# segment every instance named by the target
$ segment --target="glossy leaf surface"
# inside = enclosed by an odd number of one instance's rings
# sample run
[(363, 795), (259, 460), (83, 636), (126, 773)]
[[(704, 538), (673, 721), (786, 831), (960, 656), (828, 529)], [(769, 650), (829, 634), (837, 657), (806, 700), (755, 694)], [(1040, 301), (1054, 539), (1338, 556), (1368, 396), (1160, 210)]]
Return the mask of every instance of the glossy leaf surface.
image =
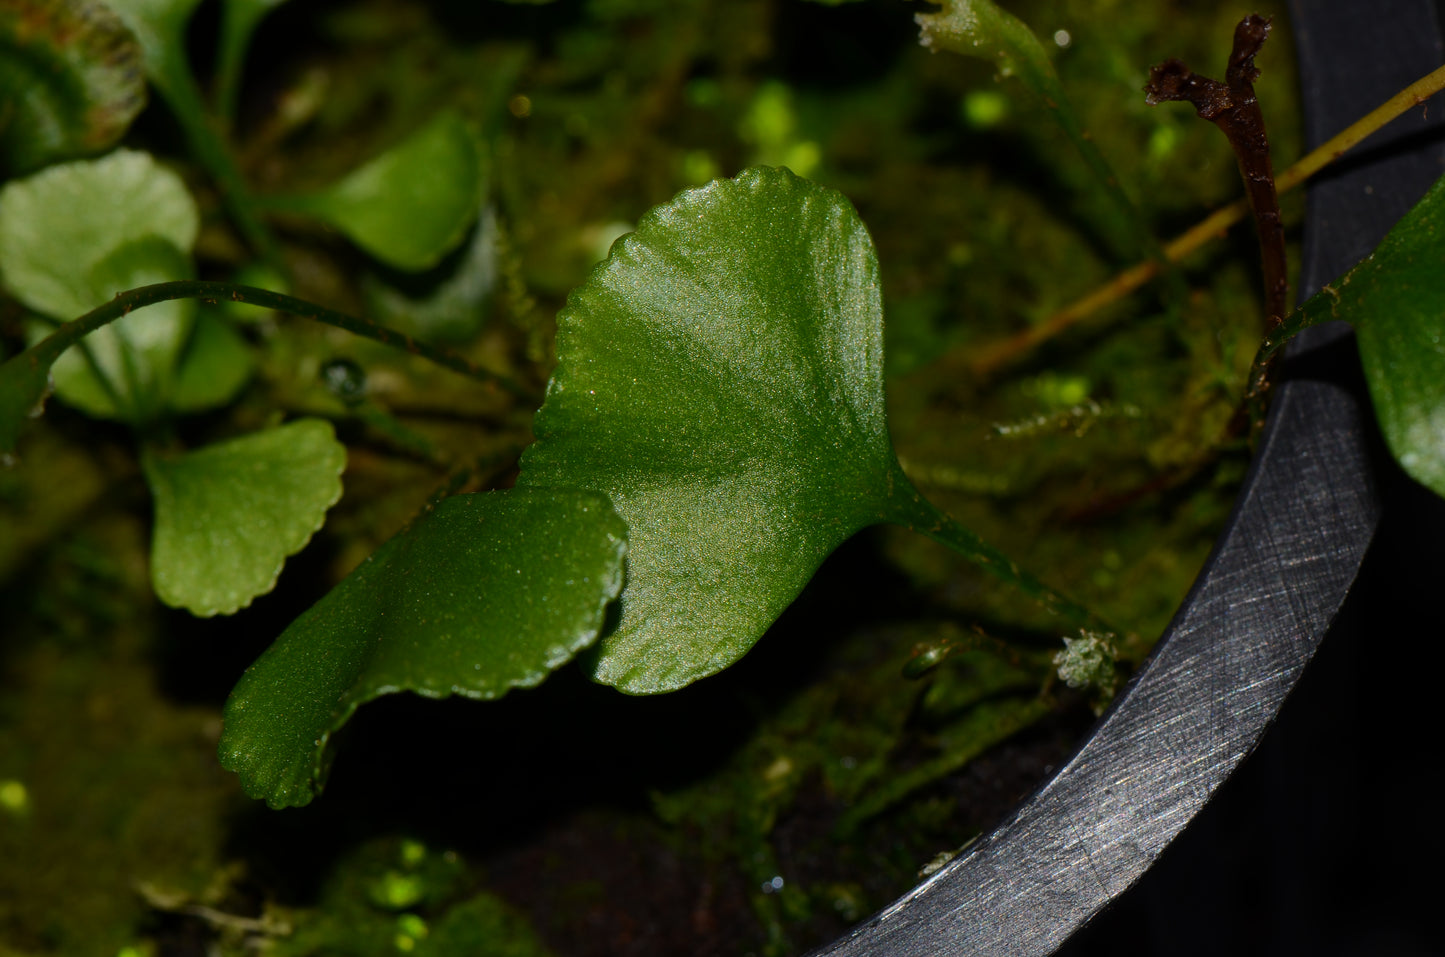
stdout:
[(244, 675), (228, 701), (220, 750), (222, 764), (240, 775), (245, 791), (277, 808), (306, 804), (323, 785), (329, 763), (329, 739), (361, 704), (380, 695), (406, 690), (432, 697), (496, 698), (512, 688), (535, 685), (597, 638), (607, 606), (621, 589), (626, 529), (603, 495), (578, 490), (533, 489), (452, 496), (387, 543), (290, 627)]
[(1440, 495), (1445, 495), (1445, 182), (1442, 178), (1394, 228), (1368, 258), (1301, 306), (1305, 325), (1339, 318), (1355, 326), (1362, 363), (1375, 411), (1390, 450), (1408, 474)]
[(649, 212), (571, 296), (558, 318), (558, 366), (533, 427), (538, 441), (523, 454), (519, 485), (578, 485), (606, 492), (629, 527), (628, 575), (616, 626), (589, 656), (593, 677), (631, 693), (666, 692), (723, 669), (746, 653), (803, 588), (826, 555), (859, 529), (883, 521), (909, 526), (947, 545), (1078, 623), (1104, 627), (921, 498), (897, 464), (886, 422), (882, 372), (882, 310), (876, 253), (858, 214), (843, 196), (782, 169), (760, 168), (686, 192)]
[(330, 423), (316, 419), (302, 419), (289, 424), (176, 455), (144, 454), (142, 464), (155, 501), (155, 524), (150, 571), (155, 592), (164, 602), (202, 616), (233, 613), (273, 588), (286, 558), (300, 550), (323, 523), (326, 511), (342, 496), (340, 476), (346, 461), (345, 447), (337, 441)]
[(23, 174), (48, 163), (104, 149), (116, 143), (145, 104), (145, 86), (140, 67), (141, 50), (132, 34), (112, 11), (96, 0), (12, 0), (0, 5), (0, 148), (0, 174)]
[(855, 211), (841, 195), (778, 169), (759, 169), (688, 192), (652, 211), (571, 296), (558, 321), (558, 368), (533, 427), (539, 441), (524, 454), (521, 485), (582, 484), (608, 493), (629, 527), (628, 577), (618, 625), (601, 643), (591, 665), (597, 679), (636, 694), (670, 690), (722, 669), (746, 652), (799, 592), (824, 558), (855, 531), (888, 516), (891, 492), (909, 490), (889, 444), (883, 398), (880, 288), (874, 247)]
[(395, 268), (415, 271), (431, 267), (463, 239), (477, 212), (484, 184), (482, 154), (473, 131), (458, 114), (446, 111), (421, 130), (325, 190), (279, 202), (277, 207), (308, 214), (334, 226), (367, 252)]

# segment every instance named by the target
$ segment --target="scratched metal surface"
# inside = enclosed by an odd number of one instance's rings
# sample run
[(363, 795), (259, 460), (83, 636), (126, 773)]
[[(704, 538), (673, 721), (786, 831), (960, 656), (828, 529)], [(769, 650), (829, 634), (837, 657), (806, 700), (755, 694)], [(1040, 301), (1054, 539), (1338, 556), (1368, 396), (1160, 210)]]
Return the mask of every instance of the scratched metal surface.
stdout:
[[(1352, 342), (1339, 328), (1313, 330), (1294, 349), (1255, 463), (1225, 534), (1152, 658), (1079, 751), (1008, 820), (927, 881), (814, 957), (994, 955), (1049, 955), (1072, 933), (1138, 879), (1252, 749), (1321, 642), (1358, 569), (1380, 513), (1369, 462), (1373, 442), (1367, 404), (1351, 384)], [(1441, 62), (1439, 22), (1432, 0), (1379, 0), (1370, 4), (1292, 0), (1310, 142), (1318, 143)], [(1404, 119), (1310, 192), (1302, 287), (1312, 292), (1364, 255), (1443, 170), (1438, 121), (1419, 115)]]

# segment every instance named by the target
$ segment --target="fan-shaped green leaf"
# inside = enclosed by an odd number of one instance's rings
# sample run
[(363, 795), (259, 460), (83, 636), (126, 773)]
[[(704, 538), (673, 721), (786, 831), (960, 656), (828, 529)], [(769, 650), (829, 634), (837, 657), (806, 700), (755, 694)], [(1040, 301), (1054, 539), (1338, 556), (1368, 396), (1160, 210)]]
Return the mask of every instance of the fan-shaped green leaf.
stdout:
[(746, 653), (835, 547), (864, 526), (884, 521), (917, 526), (1069, 612), (1077, 612), (919, 498), (897, 464), (886, 426), (882, 373), (882, 314), (877, 261), (871, 240), (851, 205), (840, 194), (777, 169), (759, 169), (688, 192), (649, 213), (570, 298), (558, 321), (558, 368), (534, 427), (538, 440), (524, 455), (520, 485), (580, 485), (607, 492), (629, 527), (628, 580), (616, 629), (604, 637), (591, 663), (595, 678), (633, 693), (664, 692), (717, 671)]
[(155, 591), (163, 601), (201, 616), (233, 613), (273, 587), (286, 558), (300, 550), (323, 523), (325, 512), (339, 499), (346, 454), (327, 421), (304, 418), (292, 423), (177, 455), (146, 453), (141, 461), (155, 501), (155, 528), (152, 546), (151, 575)]
[(0, 6), (0, 172), (17, 175), (58, 160), (106, 149), (118, 140), (145, 104), (145, 83), (140, 67), (140, 49), (133, 35), (110, 9), (96, 0), (9, 0)]
[[(21, 302), (53, 320), (71, 320), (129, 288), (154, 282), (190, 278), (194, 272), (188, 255), (200, 225), (196, 204), (178, 177), (142, 152), (120, 150), (99, 159), (56, 165), (0, 188), (0, 282)], [(71, 348), (53, 366), (59, 397), (94, 416), (120, 418), (137, 425), (147, 422), (162, 406), (194, 316), (195, 303), (176, 301), (148, 306), (89, 336), (84, 345), (90, 356)]]
[(69, 320), (97, 305), (84, 281), (96, 264), (122, 246), (149, 236), (161, 237), (187, 254), (192, 248), (200, 225), (196, 204), (177, 175), (161, 166), (147, 153), (121, 149), (98, 159), (55, 165), (24, 179), (10, 182), (0, 189), (0, 282), (23, 304), (54, 319)]
[(459, 115), (447, 110), (414, 135), (322, 191), (275, 201), (276, 208), (308, 214), (333, 225), (371, 255), (396, 268), (415, 271), (430, 268), (461, 241), (477, 213), (484, 185), (484, 159), (473, 131)]
[(1342, 319), (1355, 326), (1364, 371), (1375, 410), (1389, 448), (1407, 473), (1437, 493), (1445, 496), (1445, 179), (1440, 179), (1364, 261), (1306, 302), (1292, 324)]
[(329, 761), (329, 739), (361, 704), (383, 694), (407, 690), (435, 698), (454, 694), (493, 699), (513, 688), (534, 685), (596, 639), (607, 606), (621, 588), (626, 529), (604, 496), (574, 489), (534, 489), (453, 496), (391, 540), (299, 619), (246, 672), (228, 700), (220, 749), (222, 764), (240, 775), (246, 792), (278, 807), (306, 804), (324, 783)]

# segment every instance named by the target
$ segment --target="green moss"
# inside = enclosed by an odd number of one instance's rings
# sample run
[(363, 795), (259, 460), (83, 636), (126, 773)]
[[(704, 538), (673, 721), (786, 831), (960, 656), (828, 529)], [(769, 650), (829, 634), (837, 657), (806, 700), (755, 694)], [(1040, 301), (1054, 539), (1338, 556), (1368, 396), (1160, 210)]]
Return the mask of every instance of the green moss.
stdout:
[[(84, 627), (86, 645), (62, 643), (40, 630), (44, 623), (22, 616), (7, 616), (3, 706), (0, 710), (0, 778), (23, 785), (28, 798), (26, 812), (0, 820), (0, 941), (25, 952), (110, 957), (137, 939), (147, 908), (140, 889), (153, 886), (201, 898), (222, 864), (227, 811), (238, 797), (238, 786), (216, 767), (213, 754), (220, 723), (215, 709), (176, 705), (159, 694), (149, 650), (157, 621), (152, 602), (124, 596), (125, 612), (112, 621), (98, 595), (105, 587), (91, 577), (91, 601), (73, 610), (67, 627)], [(122, 567), (140, 560), (138, 526), (124, 522), (92, 527), (89, 533), (103, 542), (107, 558)], [(53, 575), (77, 574), (74, 564), (59, 561), (44, 570)], [(7, 607), (15, 607), (23, 592), (12, 589), (4, 594)], [(110, 584), (125, 586), (132, 596), (145, 592), (124, 580)]]
[(286, 929), (267, 940), (267, 951), (279, 957), (317, 957), (328, 954), (346, 954), (350, 957), (395, 957), (402, 954), (423, 957), (470, 957), (481, 953), (501, 957), (545, 957), (550, 953), (518, 912), (493, 895), (472, 886), (468, 867), (454, 851), (437, 852), (416, 841), (392, 839), (376, 840), (355, 850), (336, 864), (315, 907), (280, 910), (273, 915)]
[[(838, 6), (757, 0), (636, 1), (527, 5), (366, 2), (282, 7), (258, 37), (271, 63), (234, 132), (249, 175), (263, 193), (327, 184), (447, 106), (473, 119), (489, 139), (497, 236), (485, 264), (496, 276), (447, 330), (471, 357), (540, 387), (548, 375), (551, 318), (621, 227), (680, 189), (760, 159), (804, 165), (853, 200), (879, 246), (886, 308), (890, 417), (908, 474), (952, 514), (1121, 628), (1116, 647), (1124, 667), (1140, 663), (1197, 572), (1228, 510), (1246, 455), (1220, 440), (1259, 332), (1251, 240), (1203, 251), (1183, 266), (1193, 297), (1174, 315), (1146, 290), (988, 383), (967, 373), (974, 350), (1046, 318), (1120, 269), (1120, 236), (1070, 147), (1018, 87), (982, 64), (918, 48), (910, 5), (884, 0)], [(199, 626), (156, 612), (145, 577), (144, 502), (128, 437), (75, 417), (53, 416), (27, 434), (17, 471), (0, 470), (0, 566), (6, 630), (0, 676), (0, 916), (0, 948), (30, 954), (156, 953), (159, 910), (230, 954), (266, 941), (276, 955), (531, 953), (623, 892), (584, 871), (555, 869), (556, 892), (530, 894), (487, 883), (487, 861), (384, 835), (420, 822), (365, 817), (376, 805), (327, 803), (329, 847), (295, 885), (267, 870), (268, 852), (255, 852), (250, 875), (233, 870), (234, 842), (256, 834), (213, 756), (218, 698), (268, 636), (405, 523), (454, 474), (470, 476), (469, 488), (508, 485), (534, 408), (422, 363), (285, 317), (256, 314), (245, 330), (260, 367), (240, 401), (177, 428), (196, 445), (303, 413), (331, 418), (350, 449), (345, 495), (318, 543), (258, 617)], [(665, 830), (681, 858), (706, 865), (705, 885), (743, 896), (745, 911), (716, 927), (773, 954), (804, 949), (884, 904), (980, 826), (946, 789), (960, 764), (1031, 722), (1088, 723), (1088, 701), (1051, 677), (1062, 637), (1037, 609), (917, 535), (883, 530), (848, 546), (755, 655), (790, 639), (803, 647), (780, 673), (722, 700), (747, 714), (751, 732), (677, 774), (646, 779), (658, 826), (638, 826), (635, 792), (588, 796), (587, 825), (629, 838)], [(1223, 68), (1233, 13), (1178, 4), (1027, 0), (1009, 7), (1046, 38), (1068, 31), (1050, 51), (1084, 123), (1150, 221), (1166, 233), (1240, 193), (1233, 161), (1217, 132), (1184, 111), (1145, 107), (1141, 89), (1150, 64), (1177, 55), (1205, 73)], [(296, 294), (362, 313), (371, 302), (428, 302), (468, 265), (454, 258), (419, 278), (390, 274), (304, 223), (281, 223)], [(1286, 25), (1279, 22), (1261, 60), (1260, 93), (1281, 167), (1298, 153), (1299, 125)], [(167, 645), (179, 634), (231, 668), (203, 693), (178, 685)], [(229, 275), (251, 262), (212, 208), (196, 251), (203, 268)], [(346, 404), (325, 389), (320, 369), (340, 357), (366, 370), (365, 402)], [(868, 614), (843, 622), (816, 615), (839, 595), (868, 594)], [(20, 317), (5, 307), (0, 332), (14, 346)], [(533, 908), (524, 920), (494, 892)]]

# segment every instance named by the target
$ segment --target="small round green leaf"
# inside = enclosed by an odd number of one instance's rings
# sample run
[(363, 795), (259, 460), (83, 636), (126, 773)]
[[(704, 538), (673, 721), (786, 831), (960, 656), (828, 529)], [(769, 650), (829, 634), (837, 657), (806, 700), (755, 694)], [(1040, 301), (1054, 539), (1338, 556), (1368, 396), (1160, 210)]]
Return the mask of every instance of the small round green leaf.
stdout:
[(202, 616), (233, 613), (273, 588), (286, 558), (300, 550), (323, 523), (326, 511), (340, 498), (346, 453), (327, 421), (306, 419), (177, 455), (144, 454), (142, 464), (155, 501), (155, 523), (150, 574), (157, 594), (164, 602)]
[[(99, 159), (56, 165), (0, 188), (0, 284), (24, 304), (53, 320), (72, 320), (128, 288), (155, 282), (193, 278), (189, 254), (199, 227), (199, 212), (180, 178), (143, 152), (119, 150)], [(54, 366), (56, 388), (60, 398), (93, 415), (144, 424), (163, 407), (179, 356), (190, 332), (196, 306), (190, 301), (174, 301), (145, 307), (92, 334), (85, 342), (90, 358), (73, 347)]]
[(365, 251), (397, 269), (416, 271), (429, 268), (460, 243), (477, 212), (484, 186), (483, 155), (473, 131), (459, 115), (447, 110), (414, 135), (324, 190), (278, 202), (277, 207), (310, 215), (336, 227)]
[(431, 697), (496, 698), (512, 688), (533, 686), (596, 639), (608, 606), (621, 590), (626, 529), (603, 495), (570, 489), (531, 489), (452, 496), (385, 545), (293, 624), (245, 673), (226, 705), (220, 749), (221, 764), (240, 775), (245, 792), (277, 808), (307, 804), (323, 784), (329, 764), (329, 740), (360, 705), (380, 695), (407, 690)]
[(0, 173), (13, 175), (30, 171), (51, 162), (106, 149), (116, 143), (145, 104), (145, 85), (140, 63), (141, 51), (133, 35), (110, 9), (96, 0), (8, 0), (0, 5)]
[(780, 169), (757, 169), (690, 191), (651, 211), (572, 295), (558, 320), (558, 368), (534, 427), (538, 440), (524, 455), (520, 485), (579, 485), (607, 492), (629, 527), (628, 579), (617, 629), (604, 638), (592, 665), (596, 679), (633, 693), (665, 692), (722, 669), (743, 655), (795, 597), (830, 551), (862, 527), (891, 518), (893, 495), (912, 496), (890, 445), (885, 416), (882, 371), (882, 315), (877, 260), (871, 240), (853, 208), (842, 195)]
[(183, 253), (191, 252), (199, 227), (199, 212), (179, 176), (158, 164), (148, 153), (121, 149), (95, 160), (55, 165), (24, 179), (10, 182), (0, 189), (0, 281), (11, 294), (37, 312), (59, 320), (74, 319), (117, 291), (108, 289), (98, 301), (87, 279), (98, 263), (128, 243), (154, 236), (168, 241)]

